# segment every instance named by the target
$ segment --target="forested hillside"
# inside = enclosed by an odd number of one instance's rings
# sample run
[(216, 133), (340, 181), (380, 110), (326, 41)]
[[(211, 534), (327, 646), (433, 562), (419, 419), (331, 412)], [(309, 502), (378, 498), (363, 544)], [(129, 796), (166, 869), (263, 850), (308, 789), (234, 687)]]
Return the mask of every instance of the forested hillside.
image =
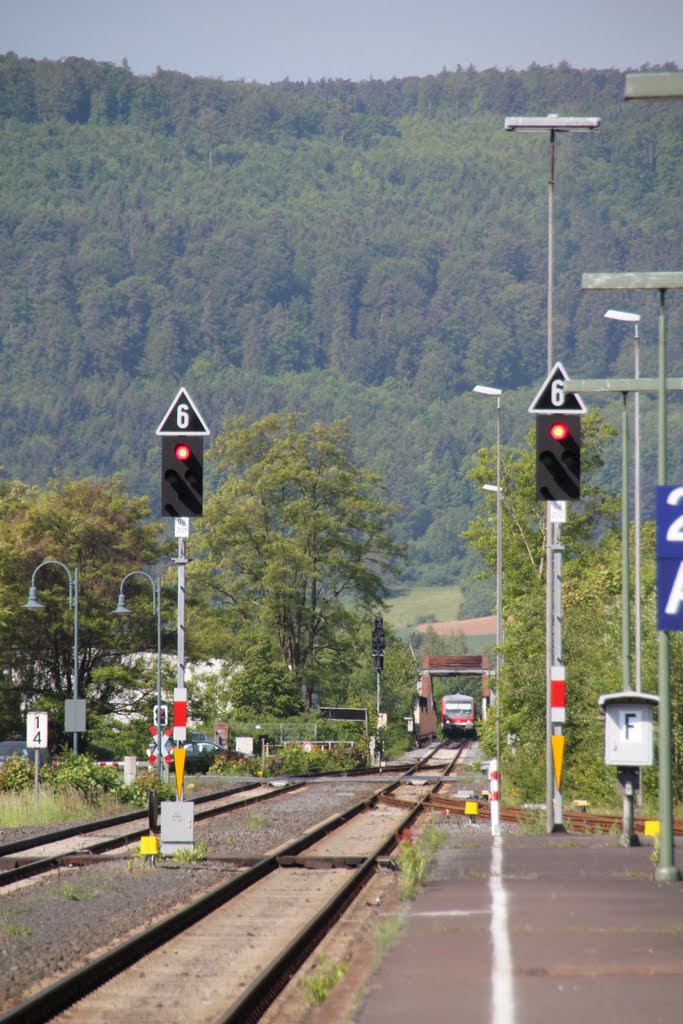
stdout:
[[(600, 134), (558, 137), (555, 202), (555, 353), (573, 377), (630, 373), (633, 347), (623, 325), (603, 321), (608, 304), (643, 313), (641, 373), (656, 372), (656, 306), (654, 297), (581, 294), (583, 271), (682, 269), (683, 122), (679, 104), (623, 104), (624, 75), (620, 71), (532, 67), (524, 72), (462, 69), (417, 80), (256, 84), (199, 79), (164, 71), (143, 79), (122, 68), (82, 60), (36, 61), (0, 56), (0, 355), (2, 374), (1, 460), (8, 475), (40, 483), (58, 466), (76, 477), (121, 471), (130, 490), (158, 502), (158, 442), (153, 432), (181, 383), (190, 391), (215, 435), (227, 415), (303, 409), (324, 420), (348, 416), (361, 462), (385, 476), (390, 495), (402, 504), (397, 539), (409, 542), (412, 576), (425, 582), (464, 582), (469, 570), (461, 535), (477, 497), (464, 476), (475, 450), (494, 441), (494, 409), (470, 391), (476, 382), (504, 388), (504, 441), (519, 443), (532, 424), (526, 409), (546, 373), (547, 137), (505, 133), (504, 116), (553, 113), (601, 116)], [(683, 374), (682, 301), (673, 295), (669, 307), (669, 374)], [(671, 456), (670, 478), (683, 468), (678, 444)], [(645, 452), (645, 477), (653, 464), (654, 441)], [(655, 419), (645, 402), (646, 432)], [(671, 435), (683, 423), (674, 409)]]

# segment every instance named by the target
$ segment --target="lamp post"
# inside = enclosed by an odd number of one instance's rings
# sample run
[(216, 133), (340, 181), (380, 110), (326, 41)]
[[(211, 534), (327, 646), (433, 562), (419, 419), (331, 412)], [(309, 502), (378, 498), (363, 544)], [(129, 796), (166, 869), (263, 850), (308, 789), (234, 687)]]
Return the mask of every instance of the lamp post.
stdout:
[[(552, 750), (551, 693), (553, 664), (561, 664), (562, 655), (561, 636), (561, 596), (554, 600), (554, 581), (558, 579), (558, 595), (560, 595), (561, 561), (560, 524), (552, 521), (549, 501), (546, 510), (546, 776), (546, 812), (548, 833), (561, 828), (561, 794), (556, 793)], [(600, 117), (570, 117), (550, 114), (545, 117), (506, 117), (504, 123), (505, 131), (532, 132), (549, 132), (549, 158), (547, 247), (547, 373), (551, 373), (554, 363), (553, 321), (554, 227), (555, 133), (581, 133), (597, 131), (600, 127)]]
[(129, 578), (136, 575), (144, 576), (150, 583), (152, 588), (152, 611), (156, 612), (157, 622), (157, 736), (157, 762), (159, 779), (161, 780), (163, 763), (161, 739), (162, 726), (161, 719), (162, 690), (161, 683), (161, 578), (154, 578), (146, 572), (141, 570), (136, 570), (127, 574), (121, 582), (117, 606), (113, 613), (121, 615), (130, 614), (131, 610), (125, 605), (124, 590), (124, 585)]
[[(658, 629), (659, 756), (659, 798), (660, 832), (659, 860), (654, 875), (656, 881), (678, 881), (682, 877), (674, 861), (672, 772), (673, 756), (669, 633)], [(666, 369), (666, 327), (665, 302), (667, 290), (683, 290), (683, 272), (668, 272), (583, 273), (581, 287), (585, 290), (655, 290), (659, 295), (658, 336), (658, 457), (657, 482), (659, 486), (667, 485), (667, 418), (666, 395), (667, 388)]]
[(501, 776), (501, 739), (500, 706), (503, 629), (502, 620), (502, 512), (501, 459), (501, 389), (481, 385), (477, 385), (472, 389), (475, 393), (496, 398), (496, 485), (483, 485), (484, 490), (495, 491), (496, 495), (496, 684), (497, 688), (496, 699), (496, 752), (499, 781)]
[[(634, 584), (635, 596), (634, 607), (635, 629), (635, 689), (640, 692), (642, 688), (641, 623), (641, 562), (640, 539), (641, 517), (640, 484), (640, 443), (639, 392), (637, 389), (634, 393), (634, 450), (633, 459), (634, 519)], [(633, 324), (634, 330), (634, 380), (639, 381), (639, 330), (640, 314), (610, 309), (603, 314), (605, 318)], [(623, 442), (625, 448), (626, 442), (624, 437)]]
[[(60, 561), (54, 560), (45, 560), (33, 570), (31, 581), (28, 600), (24, 607), (30, 610), (38, 610), (44, 607), (38, 600), (35, 578), (39, 570), (47, 565), (57, 565), (66, 571), (68, 579), (68, 607), (73, 610), (74, 618), (73, 674), (74, 718), (77, 714), (78, 687), (78, 626), (79, 612), (78, 599), (79, 595), (78, 570), (77, 565), (73, 571), (73, 576), (69, 567)], [(78, 753), (78, 728), (73, 728), (73, 752)], [(74, 721), (74, 726), (78, 725), (78, 721)]]
[(547, 369), (549, 373), (553, 366), (553, 313), (554, 235), (553, 223), (554, 219), (555, 151), (555, 133), (582, 133), (596, 131), (600, 128), (600, 117), (566, 117), (550, 114), (545, 117), (506, 117), (504, 125), (506, 131), (529, 132), (540, 132), (547, 131), (549, 135), (548, 225), (547, 286)]

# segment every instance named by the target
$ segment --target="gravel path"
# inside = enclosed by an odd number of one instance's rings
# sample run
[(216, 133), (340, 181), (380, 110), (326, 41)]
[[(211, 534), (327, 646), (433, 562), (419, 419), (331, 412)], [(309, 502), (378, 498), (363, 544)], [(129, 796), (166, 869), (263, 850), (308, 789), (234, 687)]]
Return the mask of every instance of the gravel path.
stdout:
[[(382, 782), (347, 780), (316, 782), (298, 791), (234, 811), (228, 816), (195, 823), (194, 842), (208, 844), (208, 858), (199, 864), (179, 864), (166, 858), (155, 866), (147, 865), (132, 851), (121, 859), (79, 869), (63, 869), (44, 878), (25, 882), (0, 893), (0, 1012), (8, 1009), (46, 984), (71, 971), (116, 942), (144, 928), (149, 923), (201, 893), (227, 880), (235, 872), (223, 859), (230, 856), (257, 856), (275, 849), (304, 830), (357, 803), (381, 786)], [(8, 842), (32, 833), (23, 828), (4, 830), (1, 841)], [(43, 836), (45, 828), (32, 830)]]

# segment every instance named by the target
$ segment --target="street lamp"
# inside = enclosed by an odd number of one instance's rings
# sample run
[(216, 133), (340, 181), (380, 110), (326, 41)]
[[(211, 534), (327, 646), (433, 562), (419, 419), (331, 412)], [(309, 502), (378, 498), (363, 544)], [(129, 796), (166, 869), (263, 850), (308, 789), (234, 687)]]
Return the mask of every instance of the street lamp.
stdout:
[[(546, 804), (547, 826), (549, 832), (562, 828), (561, 793), (556, 793), (551, 742), (552, 731), (551, 712), (552, 665), (561, 663), (561, 598), (555, 602), (553, 592), (553, 580), (561, 580), (561, 565), (560, 524), (552, 521), (551, 512), (551, 503), (547, 501), (546, 516), (546, 780)], [(568, 133), (592, 132), (599, 130), (601, 121), (596, 117), (568, 117), (550, 114), (545, 117), (506, 117), (504, 124), (506, 131), (536, 132), (548, 131), (550, 156), (548, 191), (547, 300), (547, 371), (550, 376), (554, 364), (553, 348), (554, 200), (555, 168), (555, 136), (557, 132)]]
[[(47, 565), (56, 565), (64, 569), (68, 577), (68, 607), (73, 610), (74, 616), (73, 692), (74, 696), (73, 737), (73, 752), (78, 753), (78, 727), (81, 723), (77, 720), (78, 714), (78, 620), (79, 616), (78, 605), (79, 588), (78, 583), (78, 567), (74, 567), (73, 576), (71, 571), (64, 563), (54, 560), (45, 560), (34, 569), (30, 583), (28, 601), (23, 607), (29, 610), (41, 610), (44, 606), (39, 602), (35, 582), (36, 575), (41, 568)], [(85, 730), (85, 721), (81, 725)], [(65, 728), (67, 723), (65, 719)]]
[(502, 511), (501, 506), (502, 498), (501, 475), (501, 400), (502, 390), (487, 386), (477, 385), (472, 389), (475, 393), (496, 398), (496, 485), (483, 485), (483, 489), (496, 492), (496, 683), (497, 687), (496, 700), (496, 751), (499, 780), (501, 773), (500, 706), (503, 629), (502, 620)]
[[(585, 290), (644, 290), (657, 291), (659, 295), (658, 338), (658, 454), (657, 484), (663, 488), (667, 483), (667, 380), (666, 371), (667, 341), (665, 303), (667, 291), (671, 289), (683, 290), (683, 271), (650, 272), (583, 273), (581, 287)], [(658, 628), (659, 759), (659, 787), (660, 843), (658, 863), (654, 876), (656, 881), (668, 882), (681, 880), (681, 875), (674, 861), (672, 771), (673, 763), (672, 712), (669, 633)]]
[(506, 131), (536, 132), (548, 131), (549, 135), (550, 152), (548, 200), (548, 242), (547, 265), (548, 282), (547, 297), (547, 369), (549, 373), (553, 366), (553, 294), (554, 234), (553, 229), (555, 169), (555, 136), (556, 132), (569, 133), (591, 132), (599, 130), (601, 121), (596, 117), (563, 117), (552, 113), (545, 117), (506, 117), (504, 124)]
[[(634, 393), (634, 466), (633, 476), (634, 496), (634, 578), (635, 600), (634, 604), (635, 626), (635, 689), (641, 692), (642, 684), (641, 630), (641, 569), (640, 546), (641, 510), (640, 493), (640, 445), (639, 392), (637, 389)], [(604, 313), (605, 318), (633, 324), (634, 330), (634, 380), (639, 380), (639, 330), (640, 314), (611, 309)]]
[(163, 773), (162, 769), (163, 763), (161, 738), (162, 730), (161, 704), (162, 700), (161, 673), (161, 582), (160, 578), (154, 578), (146, 572), (141, 570), (136, 570), (127, 574), (121, 582), (117, 606), (113, 613), (121, 615), (130, 614), (131, 610), (125, 605), (124, 590), (124, 585), (129, 578), (136, 575), (142, 576), (150, 582), (152, 589), (152, 611), (156, 612), (157, 620), (157, 745), (157, 762), (159, 779), (161, 780)]

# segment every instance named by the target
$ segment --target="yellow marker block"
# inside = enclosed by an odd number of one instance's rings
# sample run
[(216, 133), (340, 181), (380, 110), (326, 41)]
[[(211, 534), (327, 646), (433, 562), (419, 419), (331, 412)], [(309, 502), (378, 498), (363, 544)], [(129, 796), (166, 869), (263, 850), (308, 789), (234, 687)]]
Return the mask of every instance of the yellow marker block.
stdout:
[(655, 819), (650, 819), (645, 821), (644, 826), (644, 834), (647, 836), (658, 836), (660, 833), (660, 824), (659, 820)]
[(159, 854), (159, 838), (155, 835), (141, 836), (140, 854), (143, 856), (155, 856)]
[(561, 781), (565, 740), (564, 735), (553, 735), (551, 738), (552, 751), (553, 757), (554, 771), (557, 788), (559, 790), (561, 786)]
[(186, 757), (185, 749), (181, 747), (175, 747), (173, 753), (175, 766), (176, 784), (178, 801), (181, 799)]
[(478, 816), (478, 801), (465, 801), (465, 814), (471, 817)]

